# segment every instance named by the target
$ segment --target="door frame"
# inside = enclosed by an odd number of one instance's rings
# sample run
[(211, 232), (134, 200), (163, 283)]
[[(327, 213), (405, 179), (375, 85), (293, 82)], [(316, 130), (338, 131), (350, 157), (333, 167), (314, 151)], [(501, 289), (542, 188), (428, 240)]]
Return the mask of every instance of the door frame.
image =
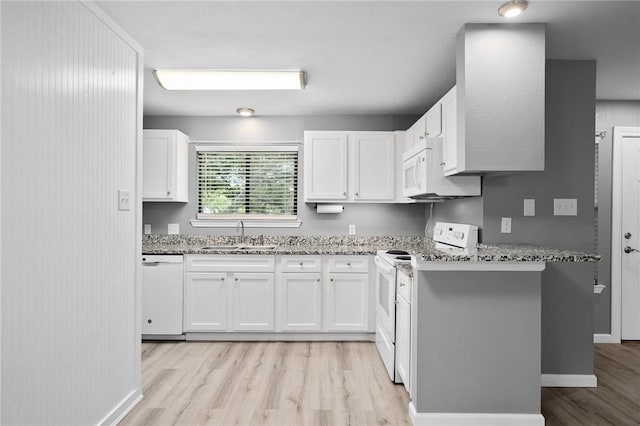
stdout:
[(622, 281), (622, 254), (620, 248), (622, 244), (622, 163), (623, 159), (622, 152), (622, 142), (625, 137), (640, 137), (640, 127), (613, 127), (613, 144), (612, 189), (612, 213), (611, 218), (612, 224), (611, 228), (612, 232), (611, 241), (611, 343), (621, 343), (622, 301), (621, 295)]

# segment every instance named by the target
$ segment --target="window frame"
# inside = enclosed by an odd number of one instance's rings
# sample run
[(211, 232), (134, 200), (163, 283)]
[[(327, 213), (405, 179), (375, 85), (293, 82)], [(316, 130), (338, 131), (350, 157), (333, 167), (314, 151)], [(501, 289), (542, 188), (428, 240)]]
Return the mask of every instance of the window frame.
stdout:
[[(300, 166), (301, 162), (300, 155), (300, 141), (295, 142), (281, 142), (257, 143), (246, 142), (242, 143), (232, 142), (210, 142), (206, 143), (198, 142), (195, 146), (195, 170), (196, 200), (195, 219), (190, 220), (192, 227), (234, 227), (241, 219), (246, 227), (299, 227), (302, 223), (299, 219), (300, 196), (299, 192), (300, 184)], [(199, 189), (199, 178), (198, 155), (201, 152), (297, 152), (295, 180), (296, 178), (296, 194), (295, 215), (266, 215), (244, 214), (220, 214), (215, 217), (201, 217), (199, 211), (200, 194)]]

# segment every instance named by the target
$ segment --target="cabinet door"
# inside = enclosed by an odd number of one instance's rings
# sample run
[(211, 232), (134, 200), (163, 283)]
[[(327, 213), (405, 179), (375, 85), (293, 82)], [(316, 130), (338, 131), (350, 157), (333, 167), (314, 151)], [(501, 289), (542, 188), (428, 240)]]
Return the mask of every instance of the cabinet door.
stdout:
[(327, 275), (327, 327), (328, 331), (368, 331), (368, 316), (369, 294), (368, 289), (369, 285), (368, 274), (333, 273)]
[(457, 170), (457, 112), (456, 89), (455, 87), (442, 98), (443, 121), (443, 156), (441, 164), (445, 175), (454, 174)]
[(223, 273), (186, 273), (184, 297), (185, 301), (184, 310), (184, 331), (227, 331), (227, 308), (228, 304), (227, 295), (227, 274)]
[(277, 305), (278, 319), (278, 328), (282, 330), (291, 331), (314, 331), (321, 330), (322, 326), (321, 317), (321, 273), (286, 273), (280, 275), (278, 286), (278, 301)]
[(347, 149), (348, 145), (346, 132), (339, 132), (322, 131), (318, 132), (305, 132), (304, 149), (304, 201), (339, 201), (347, 199)]
[(411, 315), (409, 302), (400, 297), (396, 306), (396, 369), (402, 380), (407, 391), (410, 392), (410, 323)]
[(425, 114), (413, 124), (412, 128), (413, 130), (413, 146), (419, 142), (424, 140), (426, 136), (426, 124), (425, 122), (426, 118), (426, 114)]
[(352, 193), (354, 201), (394, 200), (395, 196), (395, 142), (393, 133), (377, 132), (375, 133), (356, 133), (349, 136), (353, 154), (353, 181)]
[(234, 273), (232, 282), (233, 292), (233, 330), (247, 331), (274, 330), (274, 273)]
[(143, 141), (143, 198), (171, 200), (172, 196), (175, 192), (175, 169), (172, 164), (175, 162), (176, 150), (176, 145), (174, 135), (169, 131), (153, 131), (145, 130)]
[(439, 136), (442, 132), (442, 105), (439, 101), (425, 114), (425, 135), (428, 137), (435, 137)]

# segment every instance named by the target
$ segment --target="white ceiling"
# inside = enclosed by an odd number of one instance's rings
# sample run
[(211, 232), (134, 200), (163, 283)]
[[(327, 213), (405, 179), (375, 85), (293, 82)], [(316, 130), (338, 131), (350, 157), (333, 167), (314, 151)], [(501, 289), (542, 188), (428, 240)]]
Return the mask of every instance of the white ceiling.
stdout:
[[(455, 84), (455, 35), (465, 22), (498, 23), (507, 21), (496, 14), (500, 1), (129, 1), (100, 1), (99, 5), (144, 48), (145, 76), (144, 115), (234, 115), (237, 107), (252, 107), (261, 115), (354, 114), (419, 114)], [(547, 57), (554, 59), (597, 59), (597, 99), (640, 100), (640, 1), (542, 1), (531, 0), (526, 13), (508, 22), (547, 22)], [(308, 85), (304, 91), (187, 92), (167, 91), (159, 87), (150, 72), (157, 68), (296, 69), (307, 71)]]

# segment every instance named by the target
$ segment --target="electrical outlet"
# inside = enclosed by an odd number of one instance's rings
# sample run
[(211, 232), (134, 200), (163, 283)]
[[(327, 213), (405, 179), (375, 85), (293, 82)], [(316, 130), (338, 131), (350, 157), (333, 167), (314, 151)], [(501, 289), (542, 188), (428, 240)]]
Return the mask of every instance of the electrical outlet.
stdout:
[(144, 224), (144, 234), (147, 235), (151, 234), (151, 224)]
[(179, 224), (168, 224), (168, 234), (179, 234)]
[(348, 229), (349, 235), (355, 235), (356, 233), (356, 225), (354, 224), (350, 224)]
[(554, 199), (554, 216), (577, 216), (577, 199)]
[(130, 191), (126, 190), (118, 190), (118, 210), (122, 211), (126, 211), (130, 210)]
[(512, 219), (509, 217), (502, 217), (501, 220), (501, 233), (511, 233), (511, 223)]
[(523, 215), (526, 216), (535, 216), (535, 199), (524, 199), (524, 210)]

